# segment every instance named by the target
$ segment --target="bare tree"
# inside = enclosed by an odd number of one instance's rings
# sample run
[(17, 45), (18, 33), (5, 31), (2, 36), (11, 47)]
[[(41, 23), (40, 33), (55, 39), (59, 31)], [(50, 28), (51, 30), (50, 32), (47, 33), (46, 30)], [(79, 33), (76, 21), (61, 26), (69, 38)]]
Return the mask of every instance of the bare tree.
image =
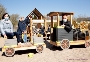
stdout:
[(19, 15), (17, 14), (12, 14), (10, 17), (10, 19), (15, 29), (15, 27), (16, 27), (18, 23)]
[(89, 19), (90, 17), (89, 17), (85, 15), (78, 15), (78, 17), (73, 17), (73, 21), (81, 22), (82, 21), (89, 21)]
[(0, 21), (2, 19), (2, 15), (6, 12), (7, 12), (5, 7), (1, 4), (0, 5)]

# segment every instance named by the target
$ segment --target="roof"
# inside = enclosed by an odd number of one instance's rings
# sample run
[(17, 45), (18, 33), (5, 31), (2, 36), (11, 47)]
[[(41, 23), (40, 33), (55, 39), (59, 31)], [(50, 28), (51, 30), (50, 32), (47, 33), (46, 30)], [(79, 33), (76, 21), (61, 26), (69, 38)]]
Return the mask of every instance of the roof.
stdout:
[(32, 14), (32, 12), (38, 17), (42, 16), (43, 19), (45, 17), (35, 8), (28, 16)]
[(59, 16), (62, 16), (63, 14), (70, 15), (74, 15), (74, 13), (72, 12), (50, 12), (50, 13), (46, 15), (48, 16), (57, 16), (59, 13)]

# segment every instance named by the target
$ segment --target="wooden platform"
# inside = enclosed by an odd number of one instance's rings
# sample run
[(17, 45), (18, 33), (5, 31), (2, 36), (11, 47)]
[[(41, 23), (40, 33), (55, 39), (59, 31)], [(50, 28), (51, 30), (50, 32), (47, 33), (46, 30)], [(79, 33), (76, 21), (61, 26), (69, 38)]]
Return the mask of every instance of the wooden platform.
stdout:
[[(85, 40), (80, 40), (76, 41), (70, 41), (70, 45), (80, 45), (85, 44)], [(57, 46), (60, 46), (60, 42), (56, 42), (50, 41), (50, 44)]]
[(35, 49), (36, 49), (36, 46), (39, 45), (43, 45), (44, 48), (47, 46), (43, 43), (37, 43), (39, 44), (36, 44), (32, 45), (34, 44), (30, 45), (24, 45), (20, 47), (16, 46), (18, 45), (5, 46), (2, 48), (2, 52), (5, 52), (6, 48), (11, 47), (15, 49), (15, 51), (22, 50)]

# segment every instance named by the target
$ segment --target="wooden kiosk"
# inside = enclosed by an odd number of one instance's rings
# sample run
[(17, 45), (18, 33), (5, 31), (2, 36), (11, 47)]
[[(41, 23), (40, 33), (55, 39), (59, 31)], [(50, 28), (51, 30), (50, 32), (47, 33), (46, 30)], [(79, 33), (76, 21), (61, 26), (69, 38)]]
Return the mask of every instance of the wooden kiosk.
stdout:
[[(74, 13), (66, 12), (51, 12), (48, 14), (46, 15), (51, 17), (51, 35), (50, 44), (54, 45), (55, 46), (59, 46), (63, 49), (67, 49), (71, 46), (69, 45), (80, 45), (85, 44), (85, 46), (86, 48), (88, 44), (88, 47), (90, 45), (89, 41), (90, 43), (89, 39), (83, 40), (81, 40), (73, 41), (73, 28), (70, 33), (68, 33), (63, 29), (65, 28), (59, 25), (60, 23), (60, 17), (58, 16), (62, 16), (64, 14), (70, 15), (70, 17), (71, 21), (70, 19), (72, 26), (73, 24), (72, 23), (72, 15), (74, 15)], [(53, 16), (57, 16), (57, 26), (54, 26), (53, 21)], [(87, 41), (88, 41), (88, 42), (87, 43)]]

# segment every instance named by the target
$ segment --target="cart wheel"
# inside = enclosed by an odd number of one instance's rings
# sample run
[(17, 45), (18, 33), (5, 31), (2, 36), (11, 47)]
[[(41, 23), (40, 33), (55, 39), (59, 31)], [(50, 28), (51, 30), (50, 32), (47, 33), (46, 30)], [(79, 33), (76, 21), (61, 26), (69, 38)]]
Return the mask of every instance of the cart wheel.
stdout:
[(63, 39), (61, 42), (61, 48), (64, 49), (68, 49), (70, 46), (69, 40), (67, 39)]
[(39, 54), (40, 53), (43, 51), (43, 46), (42, 45), (38, 45), (36, 48), (36, 50)]
[(88, 48), (86, 47), (90, 47), (90, 42), (88, 41), (85, 42), (85, 47)]
[(14, 48), (6, 48), (5, 54), (7, 57), (11, 57), (14, 56), (15, 52)]

